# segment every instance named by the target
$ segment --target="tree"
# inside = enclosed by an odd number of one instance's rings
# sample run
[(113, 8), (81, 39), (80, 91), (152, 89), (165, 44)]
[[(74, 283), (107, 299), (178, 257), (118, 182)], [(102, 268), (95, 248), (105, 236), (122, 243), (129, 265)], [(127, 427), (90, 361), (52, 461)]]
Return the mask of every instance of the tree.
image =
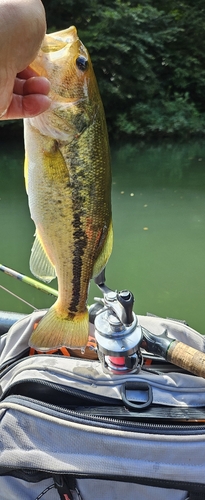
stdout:
[[(153, 108), (153, 103), (157, 99), (157, 113), (159, 107), (158, 100), (163, 91), (162, 84), (166, 68), (163, 64), (168, 60), (169, 54), (168, 49), (170, 44), (177, 36), (179, 29), (175, 24), (173, 15), (159, 10), (148, 1), (140, 2), (129, 2), (118, 0), (112, 2), (108, 0), (99, 4), (96, 0), (82, 2), (78, 2), (78, 6), (76, 10), (76, 4), (65, 1), (60, 1), (62, 18), (60, 14), (59, 3), (44, 0), (48, 21), (55, 18), (56, 22), (55, 28), (66, 27), (65, 12), (67, 8), (67, 18), (78, 27), (79, 35), (89, 50), (97, 77), (105, 109), (109, 129), (113, 137), (118, 137), (119, 134), (144, 135), (152, 132), (147, 127), (149, 119), (149, 107)], [(144, 112), (143, 124), (141, 119)]]
[(147, 138), (171, 136), (205, 135), (205, 13), (204, 0), (152, 0), (69, 0), (43, 0), (46, 11), (49, 32), (64, 29), (71, 25), (76, 25), (80, 37), (90, 53), (104, 105), (111, 139), (143, 137)]

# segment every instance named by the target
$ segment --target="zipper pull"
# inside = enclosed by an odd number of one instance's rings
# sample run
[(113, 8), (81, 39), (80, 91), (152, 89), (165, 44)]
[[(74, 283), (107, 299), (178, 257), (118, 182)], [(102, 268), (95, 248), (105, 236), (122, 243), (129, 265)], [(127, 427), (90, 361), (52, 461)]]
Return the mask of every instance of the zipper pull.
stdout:
[(71, 477), (63, 475), (59, 475), (55, 474), (57, 475), (53, 475), (55, 486), (59, 494), (61, 500), (83, 500), (76, 486), (76, 482), (75, 482), (74, 478), (69, 478)]

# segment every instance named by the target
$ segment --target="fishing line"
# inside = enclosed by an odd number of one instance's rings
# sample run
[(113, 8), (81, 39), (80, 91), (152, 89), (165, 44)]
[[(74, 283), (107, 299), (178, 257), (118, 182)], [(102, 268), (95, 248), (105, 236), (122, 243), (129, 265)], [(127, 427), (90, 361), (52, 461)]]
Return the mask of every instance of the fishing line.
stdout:
[(33, 309), (33, 310), (38, 311), (38, 309), (34, 306), (17, 295), (6, 288), (4, 286), (0, 285), (1, 290), (2, 289), (13, 296), (21, 301)]

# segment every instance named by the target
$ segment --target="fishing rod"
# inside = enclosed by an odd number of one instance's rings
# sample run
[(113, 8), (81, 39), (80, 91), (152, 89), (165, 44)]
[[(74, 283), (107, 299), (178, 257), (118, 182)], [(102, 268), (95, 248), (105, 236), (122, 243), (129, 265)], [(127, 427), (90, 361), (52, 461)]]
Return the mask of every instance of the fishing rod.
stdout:
[(43, 292), (53, 296), (58, 297), (58, 291), (42, 283), (18, 272), (1, 264), (0, 265), (0, 271), (29, 285)]

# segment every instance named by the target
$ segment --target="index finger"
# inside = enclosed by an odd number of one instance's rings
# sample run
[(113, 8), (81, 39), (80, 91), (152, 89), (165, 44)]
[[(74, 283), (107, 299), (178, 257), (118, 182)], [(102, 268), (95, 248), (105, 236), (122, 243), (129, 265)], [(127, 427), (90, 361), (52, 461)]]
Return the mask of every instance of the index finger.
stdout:
[(14, 95), (10, 105), (6, 112), (2, 117), (3, 120), (15, 119), (28, 118), (35, 116), (46, 111), (49, 107), (51, 103), (50, 99), (46, 95), (40, 94), (29, 94), (24, 96), (20, 95)]

